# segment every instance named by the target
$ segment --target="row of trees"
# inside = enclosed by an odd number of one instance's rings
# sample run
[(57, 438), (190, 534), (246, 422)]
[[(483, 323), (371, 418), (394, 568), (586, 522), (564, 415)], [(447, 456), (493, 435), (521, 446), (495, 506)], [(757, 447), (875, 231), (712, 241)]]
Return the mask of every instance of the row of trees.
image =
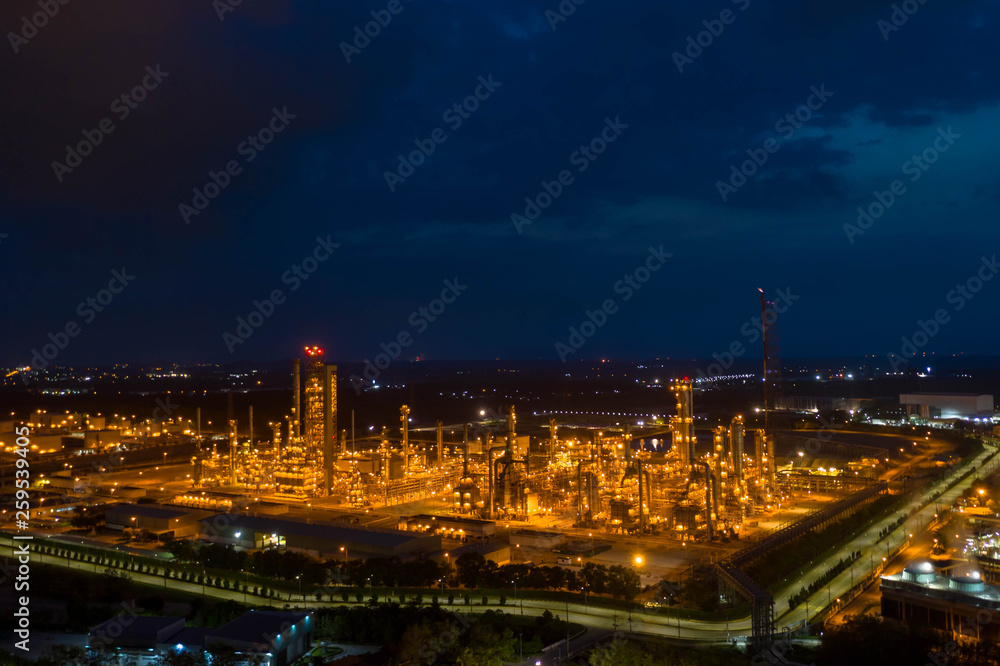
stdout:
[(370, 585), (378, 587), (408, 587), (413, 588), (438, 586), (439, 581), (447, 579), (450, 574), (450, 567), (431, 560), (402, 561), (397, 557), (389, 558), (371, 558), (364, 560), (352, 560), (338, 564), (342, 574), (350, 584), (358, 586)]
[(456, 560), (456, 577), (461, 584), (468, 588), (511, 588), (514, 584), (525, 589), (542, 589), (578, 591), (582, 590), (591, 594), (608, 594), (617, 599), (633, 600), (641, 590), (639, 574), (631, 568), (618, 565), (609, 566), (588, 562), (579, 571), (562, 567), (538, 566), (523, 564), (512, 564), (498, 565), (477, 553), (466, 553)]
[(250, 553), (238, 550), (230, 546), (215, 543), (198, 545), (188, 540), (182, 539), (170, 541), (165, 548), (181, 562), (196, 563), (208, 568), (236, 572), (246, 571), (263, 577), (288, 581), (299, 579), (305, 585), (320, 585), (327, 581), (327, 569), (321, 562), (301, 553), (271, 549)]

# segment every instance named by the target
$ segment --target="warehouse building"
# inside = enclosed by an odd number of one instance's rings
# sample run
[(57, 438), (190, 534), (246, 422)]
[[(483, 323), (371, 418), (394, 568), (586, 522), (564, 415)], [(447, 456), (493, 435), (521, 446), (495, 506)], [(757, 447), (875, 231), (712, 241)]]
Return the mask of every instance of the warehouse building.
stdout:
[(496, 532), (496, 524), (492, 521), (450, 516), (442, 516), (427, 514), (422, 514), (409, 517), (402, 521), (400, 527), (408, 531), (438, 534), (446, 538), (455, 539), (479, 539), (493, 536)]
[(201, 520), (202, 527), (201, 534), (203, 539), (250, 550), (259, 550), (274, 547), (302, 552), (319, 558), (334, 557), (349, 559), (362, 559), (370, 557), (402, 557), (441, 550), (441, 537), (436, 535), (416, 535), (399, 530), (362, 528), (347, 524), (323, 524), (302, 522), (257, 516), (243, 516), (231, 514), (217, 514)]
[(149, 666), (161, 663), (160, 658), (167, 655), (188, 652), (199, 654), (214, 646), (229, 646), (235, 651), (238, 658), (245, 655), (248, 662), (268, 666), (288, 666), (311, 649), (314, 633), (314, 622), (311, 613), (268, 611), (251, 611), (217, 628), (185, 627), (185, 619), (181, 617), (139, 616), (117, 616), (90, 629), (87, 648), (93, 653), (100, 651), (114, 651), (118, 656), (119, 663), (134, 663), (140, 666)]
[(193, 538), (200, 534), (202, 526), (201, 519), (211, 515), (209, 512), (179, 508), (171, 508), (159, 505), (122, 503), (107, 507), (105, 514), (105, 524), (109, 529), (118, 530), (132, 529), (145, 530), (162, 541), (181, 538)]
[(993, 396), (988, 394), (958, 393), (913, 393), (900, 395), (900, 405), (905, 407), (908, 415), (916, 415), (924, 419), (960, 419), (967, 420), (972, 418), (992, 415), (994, 411), (994, 405)]

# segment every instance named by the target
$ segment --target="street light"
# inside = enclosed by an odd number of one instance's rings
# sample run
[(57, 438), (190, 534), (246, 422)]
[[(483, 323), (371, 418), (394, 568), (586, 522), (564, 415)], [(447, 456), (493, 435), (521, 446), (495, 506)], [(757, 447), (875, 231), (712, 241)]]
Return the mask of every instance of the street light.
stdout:
[(304, 602), (304, 596), (302, 596), (301, 585), (301, 575), (296, 575), (296, 579), (298, 582), (299, 593), (302, 598), (303, 604)]

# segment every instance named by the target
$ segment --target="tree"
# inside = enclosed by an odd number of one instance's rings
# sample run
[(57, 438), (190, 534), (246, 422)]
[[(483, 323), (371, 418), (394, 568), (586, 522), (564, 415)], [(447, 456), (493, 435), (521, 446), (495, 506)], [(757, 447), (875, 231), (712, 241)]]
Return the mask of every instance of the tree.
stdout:
[(482, 574), (486, 564), (485, 558), (480, 553), (465, 553), (456, 560), (455, 565), (458, 581), (467, 588), (473, 588), (477, 587), (481, 584)]
[(607, 591), (608, 575), (608, 571), (606, 567), (592, 562), (587, 562), (578, 574), (578, 578), (588, 589), (592, 593), (601, 594)]
[(204, 656), (204, 652), (180, 649), (182, 650), (172, 649), (157, 658), (157, 666), (206, 666), (206, 661)]
[(608, 646), (600, 645), (591, 652), (589, 661), (592, 666), (652, 666), (653, 658), (639, 644), (620, 638), (615, 638)]
[(165, 545), (165, 549), (181, 562), (191, 562), (196, 560), (196, 552), (193, 543), (189, 540), (185, 539), (171, 540)]
[(252, 655), (248, 653), (238, 653), (232, 646), (216, 643), (207, 647), (206, 652), (209, 656), (211, 666), (252, 666), (265, 663), (264, 658), (258, 655)]
[(409, 625), (403, 633), (399, 643), (399, 662), (405, 664), (409, 663), (422, 664), (437, 663), (438, 657), (451, 647), (453, 639), (449, 640), (452, 630), (450, 624), (446, 621), (431, 622), (426, 619), (418, 623)]
[(462, 666), (501, 666), (506, 661), (512, 661), (516, 659), (518, 642), (510, 629), (504, 629), (502, 633), (498, 633), (487, 625), (478, 622), (469, 629), (466, 635), (465, 646), (459, 651), (456, 662)]
[(873, 616), (849, 616), (845, 622), (827, 630), (820, 649), (821, 663), (861, 666), (892, 663), (924, 663), (937, 642), (929, 631)]
[[(36, 662), (36, 666), (86, 666), (89, 662), (86, 651), (83, 648), (60, 645), (52, 645), (45, 650)], [(8, 656), (5, 653), (1, 656)]]

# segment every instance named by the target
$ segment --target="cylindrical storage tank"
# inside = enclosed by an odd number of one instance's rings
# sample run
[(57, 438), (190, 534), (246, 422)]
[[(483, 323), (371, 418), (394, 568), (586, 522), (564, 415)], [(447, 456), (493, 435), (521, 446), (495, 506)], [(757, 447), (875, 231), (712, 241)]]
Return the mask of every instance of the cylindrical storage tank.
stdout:
[(981, 577), (965, 576), (956, 576), (949, 579), (949, 589), (970, 593), (980, 593), (985, 591), (985, 584)]
[(936, 580), (937, 576), (933, 569), (933, 566), (929, 563), (925, 562), (920, 564), (912, 564), (903, 569), (901, 576), (902, 580), (910, 582), (914, 582), (924, 584), (932, 583)]

